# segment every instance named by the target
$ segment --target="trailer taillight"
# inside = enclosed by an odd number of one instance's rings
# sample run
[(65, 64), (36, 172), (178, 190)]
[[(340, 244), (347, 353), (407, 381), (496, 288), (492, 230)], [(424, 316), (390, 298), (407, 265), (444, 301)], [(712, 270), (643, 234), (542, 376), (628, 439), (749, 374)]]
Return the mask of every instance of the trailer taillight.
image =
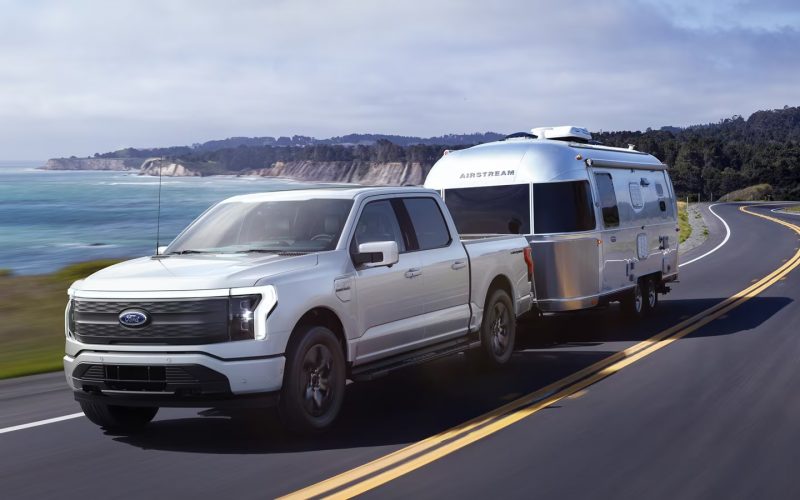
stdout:
[(534, 266), (532, 256), (532, 249), (528, 246), (523, 250), (524, 259), (528, 269), (528, 275), (529, 281), (532, 281), (533, 272), (534, 270)]

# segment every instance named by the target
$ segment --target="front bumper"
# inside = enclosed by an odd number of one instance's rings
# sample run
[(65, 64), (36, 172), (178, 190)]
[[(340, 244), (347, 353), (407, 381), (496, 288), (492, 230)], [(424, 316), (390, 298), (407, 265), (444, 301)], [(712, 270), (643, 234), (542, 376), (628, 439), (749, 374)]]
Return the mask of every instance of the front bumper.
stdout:
[(110, 404), (139, 405), (200, 407), (225, 406), (220, 403), (238, 400), (243, 403), (247, 400), (256, 401), (279, 391), (282, 384), (285, 359), (283, 355), (238, 359), (224, 359), (202, 352), (151, 352), (141, 353), (82, 350), (74, 356), (66, 355), (63, 360), (67, 382), (76, 393), (76, 399), (102, 399)]

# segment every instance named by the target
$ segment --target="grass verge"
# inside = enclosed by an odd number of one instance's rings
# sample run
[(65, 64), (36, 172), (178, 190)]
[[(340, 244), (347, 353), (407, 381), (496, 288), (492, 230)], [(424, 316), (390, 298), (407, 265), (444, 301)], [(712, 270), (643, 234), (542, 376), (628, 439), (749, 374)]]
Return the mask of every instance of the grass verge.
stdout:
[(678, 220), (680, 229), (679, 238), (679, 242), (682, 243), (691, 236), (692, 230), (689, 220), (688, 210), (688, 206), (686, 202), (678, 201)]
[(0, 270), (0, 354), (0, 379), (60, 370), (64, 351), (64, 312), (67, 301), (67, 289), (75, 280), (83, 278), (96, 271), (117, 262), (113, 260), (98, 260), (68, 266), (50, 275), (16, 276), (7, 271)]

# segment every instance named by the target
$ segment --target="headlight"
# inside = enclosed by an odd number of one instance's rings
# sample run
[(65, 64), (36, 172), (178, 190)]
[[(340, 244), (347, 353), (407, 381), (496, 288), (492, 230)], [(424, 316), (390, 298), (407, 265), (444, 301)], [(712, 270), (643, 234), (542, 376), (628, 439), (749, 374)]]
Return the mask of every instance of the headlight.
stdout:
[(71, 298), (66, 306), (65, 313), (65, 330), (66, 336), (72, 338), (74, 335), (75, 330), (74, 307), (74, 302)]
[(266, 319), (274, 308), (277, 302), (277, 296), (274, 287), (270, 286), (232, 289), (228, 307), (229, 317), (229, 337), (232, 341), (241, 340), (264, 339), (266, 335)]
[(231, 340), (255, 339), (254, 314), (258, 304), (261, 300), (261, 295), (243, 295), (233, 296), (229, 298), (229, 335)]

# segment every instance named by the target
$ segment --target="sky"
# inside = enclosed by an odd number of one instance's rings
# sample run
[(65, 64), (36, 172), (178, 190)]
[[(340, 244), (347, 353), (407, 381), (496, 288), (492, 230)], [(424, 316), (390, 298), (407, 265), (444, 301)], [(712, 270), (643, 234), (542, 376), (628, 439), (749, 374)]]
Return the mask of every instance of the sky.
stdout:
[(379, 133), (424, 136), (482, 131), (511, 132), (549, 125), (578, 125), (594, 130), (631, 130), (707, 123), (760, 110), (800, 105), (800, 2), (795, 0), (687, 1), (636, 0), (584, 1), (284, 0), (134, 0), (96, 1), (0, 0), (0, 159), (42, 159), (58, 156), (85, 156), (122, 148), (182, 145), (235, 136), (309, 135), (321, 138), (352, 133)]

